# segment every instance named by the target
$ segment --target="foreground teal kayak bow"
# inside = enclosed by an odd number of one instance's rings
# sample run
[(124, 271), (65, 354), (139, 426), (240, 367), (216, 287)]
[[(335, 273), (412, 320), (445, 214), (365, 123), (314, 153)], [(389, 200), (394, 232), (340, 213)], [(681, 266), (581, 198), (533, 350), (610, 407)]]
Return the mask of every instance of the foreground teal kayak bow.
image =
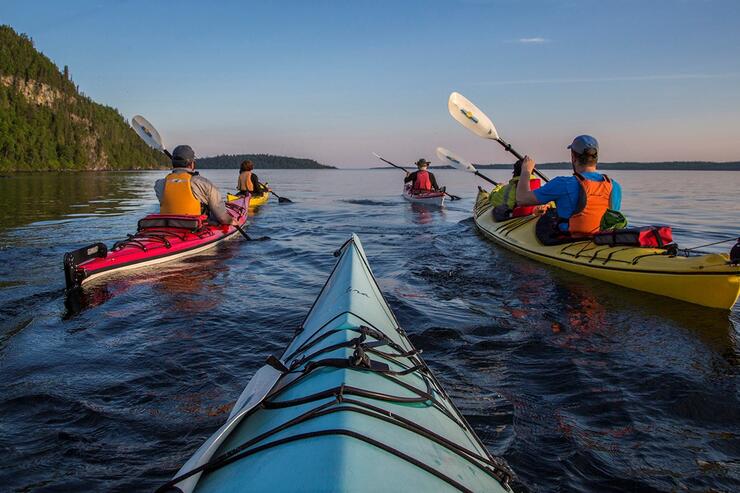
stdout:
[(337, 253), (339, 258), (330, 276), (282, 357), (273, 357), (255, 374), (234, 407), (228, 420), (160, 491), (205, 492), (276, 491), (367, 492), (394, 491), (423, 492), (440, 491), (509, 492), (510, 473), (505, 464), (490, 455), (412, 345), (387, 304), (373, 276), (358, 237), (353, 235)]

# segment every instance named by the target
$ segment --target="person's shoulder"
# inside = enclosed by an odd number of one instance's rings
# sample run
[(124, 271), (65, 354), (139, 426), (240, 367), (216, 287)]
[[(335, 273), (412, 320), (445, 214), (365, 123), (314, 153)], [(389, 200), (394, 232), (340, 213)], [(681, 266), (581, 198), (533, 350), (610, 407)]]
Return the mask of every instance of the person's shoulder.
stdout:
[(557, 187), (561, 187), (576, 182), (576, 178), (573, 176), (556, 176), (543, 185), (544, 186)]
[(199, 174), (196, 174), (192, 175), (191, 180), (193, 182), (199, 182), (205, 184), (207, 184), (213, 186), (213, 183), (205, 177)]
[(613, 178), (612, 176), (607, 173), (601, 172), (602, 171), (597, 171), (593, 174), (603, 177), (607, 177), (609, 181), (613, 184), (619, 185), (618, 181)]

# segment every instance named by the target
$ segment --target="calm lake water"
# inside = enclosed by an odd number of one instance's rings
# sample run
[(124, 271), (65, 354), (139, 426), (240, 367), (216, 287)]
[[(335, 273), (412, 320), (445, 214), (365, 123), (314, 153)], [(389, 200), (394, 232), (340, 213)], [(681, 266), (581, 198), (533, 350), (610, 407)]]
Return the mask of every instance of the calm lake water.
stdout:
[[(138, 218), (157, 209), (152, 184), (163, 172), (10, 175), (0, 179), (0, 491), (150, 491), (167, 479), (223, 421), (249, 378), (268, 356), (283, 349), (324, 282), (335, 260), (331, 254), (353, 231), (360, 235), (378, 280), (398, 318), (463, 413), (492, 452), (505, 458), (517, 474), (517, 491), (740, 491), (740, 362), (738, 305), (731, 312), (712, 310), (613, 286), (534, 263), (494, 246), (475, 233), (470, 211), (478, 180), (452, 169), (435, 173), (450, 192), (464, 197), (442, 210), (420, 210), (401, 200), (399, 170), (262, 171), (259, 176), (296, 203), (284, 205), (274, 200), (253, 218), (249, 233), (272, 238), (262, 242), (230, 241), (205, 255), (111, 280), (86, 290), (84, 310), (73, 316), (65, 308), (62, 254), (100, 240), (109, 244), (134, 231)], [(623, 209), (634, 224), (669, 223), (681, 247), (696, 246), (740, 233), (740, 172), (619, 172), (610, 173), (624, 188)], [(236, 172), (206, 169), (202, 172), (225, 190), (234, 187)], [(493, 179), (506, 180), (507, 171), (486, 171)], [(729, 244), (710, 248), (727, 252)]]

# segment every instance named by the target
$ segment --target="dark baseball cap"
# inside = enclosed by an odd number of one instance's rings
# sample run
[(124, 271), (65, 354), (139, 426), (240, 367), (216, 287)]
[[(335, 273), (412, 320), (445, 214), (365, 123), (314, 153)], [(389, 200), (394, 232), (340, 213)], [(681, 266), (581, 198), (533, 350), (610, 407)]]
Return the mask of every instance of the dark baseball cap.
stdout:
[(186, 145), (179, 145), (175, 147), (172, 153), (172, 161), (173, 165), (178, 165), (185, 166), (191, 161), (195, 160), (195, 154), (193, 150), (190, 146)]
[[(597, 140), (593, 137), (589, 135), (578, 135), (573, 141), (567, 148), (572, 150), (576, 153), (580, 155), (586, 153), (586, 151), (592, 150), (598, 153), (599, 145)], [(589, 152), (589, 154), (594, 154), (594, 152)]]

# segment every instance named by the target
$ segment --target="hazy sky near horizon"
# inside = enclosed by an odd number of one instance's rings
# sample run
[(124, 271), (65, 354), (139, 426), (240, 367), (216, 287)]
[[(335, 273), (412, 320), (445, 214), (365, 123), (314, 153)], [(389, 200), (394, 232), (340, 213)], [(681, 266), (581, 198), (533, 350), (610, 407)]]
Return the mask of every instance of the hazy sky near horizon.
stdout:
[(447, 98), (453, 90), (466, 95), (492, 118), (502, 137), (540, 162), (568, 160), (566, 146), (575, 134), (590, 133), (600, 140), (602, 161), (740, 160), (740, 0), (594, 0), (303, 1), (221, 2), (169, 1), (1, 1), (0, 22), (33, 37), (36, 47), (60, 66), (68, 65), (74, 81), (92, 99), (117, 108), (128, 118), (141, 113), (158, 128), (168, 146), (189, 142), (201, 157), (221, 153), (268, 153), (307, 157), (342, 167), (377, 166), (373, 151), (404, 164), (424, 155), (437, 164), (434, 149), (441, 145), (474, 162), (507, 162), (512, 160), (497, 144), (478, 138), (456, 123), (447, 112)]

